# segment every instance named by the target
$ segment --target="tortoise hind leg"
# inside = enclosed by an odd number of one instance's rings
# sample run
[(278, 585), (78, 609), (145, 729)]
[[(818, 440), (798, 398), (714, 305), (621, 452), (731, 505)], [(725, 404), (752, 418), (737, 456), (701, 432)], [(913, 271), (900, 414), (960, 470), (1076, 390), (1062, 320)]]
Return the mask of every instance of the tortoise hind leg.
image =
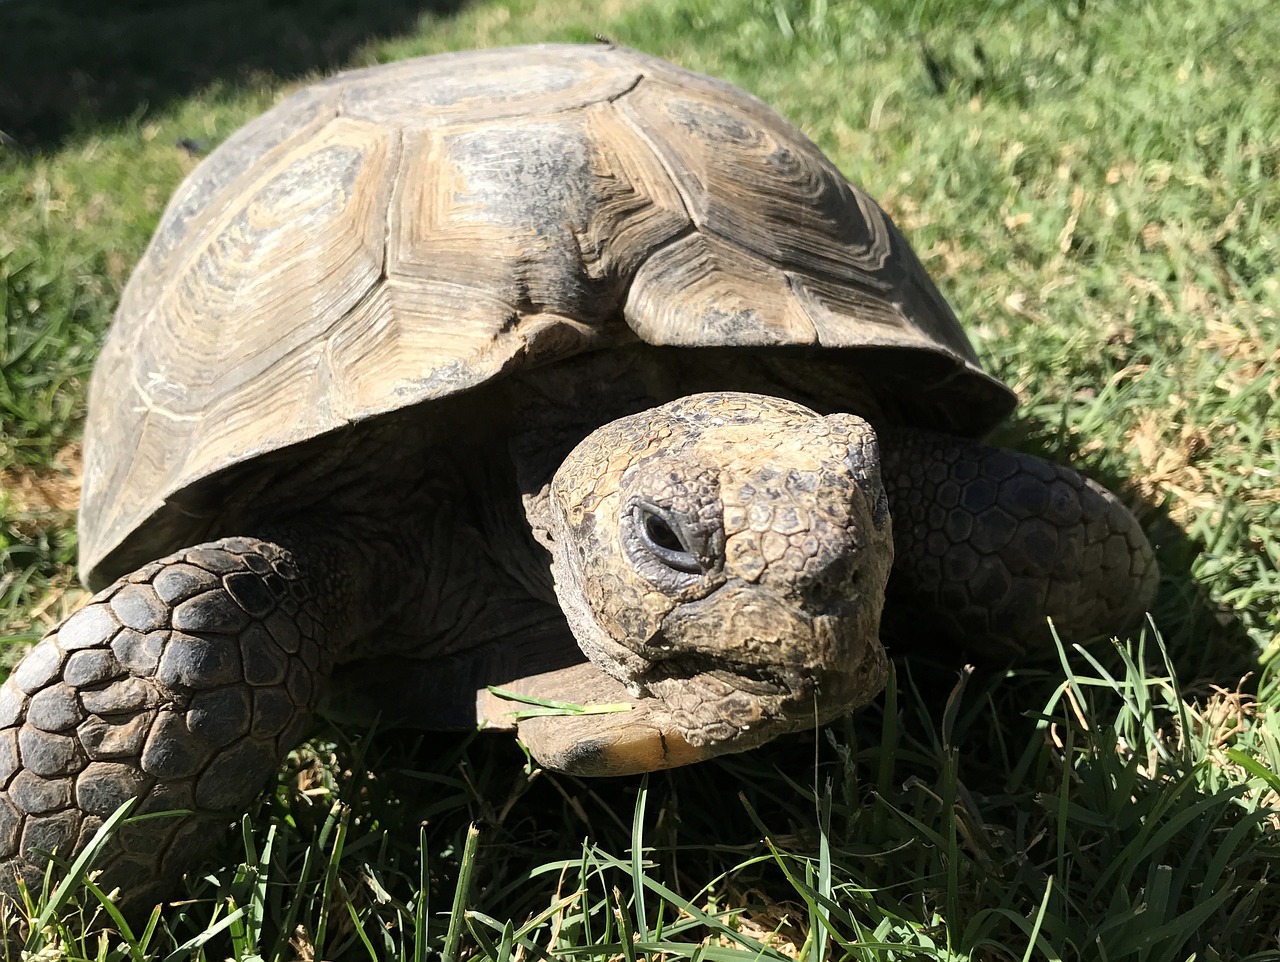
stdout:
[(891, 640), (919, 648), (958, 643), (973, 654), (998, 659), (1052, 656), (1054, 646), (1045, 619), (1050, 618), (1064, 643), (1083, 642), (1130, 628), (1148, 607), (1159, 579), (1153, 553), (1136, 519), (1110, 492), (1067, 467), (966, 439), (905, 430), (882, 437), (884, 477), (894, 524), (895, 561), (888, 588), (885, 629)]
[(126, 910), (149, 907), (222, 836), (214, 828), (245, 809), (304, 730), (335, 649), (349, 629), (343, 595), (331, 596), (336, 554), (304, 539), (291, 543), (293, 552), (269, 541), (235, 537), (188, 549), (122, 578), (44, 637), (15, 669), (0, 693), (0, 891), (13, 896), (19, 876), (38, 889), (49, 851), (69, 862), (119, 804), (137, 797), (133, 815), (182, 809), (190, 814), (124, 825), (99, 863), (104, 890), (118, 885)]

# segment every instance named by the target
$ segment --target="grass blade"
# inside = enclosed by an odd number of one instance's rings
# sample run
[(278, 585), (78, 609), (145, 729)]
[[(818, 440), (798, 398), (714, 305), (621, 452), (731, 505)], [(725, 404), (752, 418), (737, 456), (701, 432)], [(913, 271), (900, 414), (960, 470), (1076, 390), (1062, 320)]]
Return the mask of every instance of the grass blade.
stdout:
[(463, 926), (474, 873), (479, 834), (477, 827), (473, 824), (468, 828), (460, 862), (458, 875), (442, 957), (443, 962), (458, 962)]

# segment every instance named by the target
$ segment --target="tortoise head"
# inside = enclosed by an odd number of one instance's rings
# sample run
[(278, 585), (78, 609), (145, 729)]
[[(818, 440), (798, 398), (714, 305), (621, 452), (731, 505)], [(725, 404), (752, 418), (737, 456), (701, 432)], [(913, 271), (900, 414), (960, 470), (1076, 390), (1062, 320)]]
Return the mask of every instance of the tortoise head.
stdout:
[(620, 715), (587, 730), (579, 722), (569, 743), (531, 748), (544, 764), (581, 773), (619, 773), (669, 765), (753, 747), (782, 733), (836, 717), (869, 700), (884, 684), (886, 661), (879, 639), (879, 623), (892, 556), (891, 530), (874, 432), (864, 420), (844, 413), (824, 417), (796, 403), (759, 395), (718, 392), (687, 397), (607, 424), (586, 437), (565, 460), (551, 483), (553, 571), (559, 600), (580, 646), (594, 664), (624, 685), (642, 710), (633, 721)]

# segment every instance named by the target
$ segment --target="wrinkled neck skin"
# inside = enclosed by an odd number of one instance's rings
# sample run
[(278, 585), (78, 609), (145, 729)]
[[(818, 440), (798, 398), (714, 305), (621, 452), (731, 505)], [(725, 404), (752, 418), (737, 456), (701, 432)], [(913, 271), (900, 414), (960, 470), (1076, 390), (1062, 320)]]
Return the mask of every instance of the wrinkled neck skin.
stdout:
[(893, 552), (875, 434), (865, 420), (850, 414), (820, 415), (804, 406), (766, 394), (712, 391), (641, 408), (657, 391), (634, 390), (636, 410), (594, 429), (564, 457), (548, 486), (525, 485), (526, 508), (535, 533), (551, 553), (556, 595), (582, 651), (638, 698), (654, 698), (671, 729), (708, 754), (747, 748), (790, 730), (836, 717), (867, 701), (882, 687), (886, 668), (878, 627)]

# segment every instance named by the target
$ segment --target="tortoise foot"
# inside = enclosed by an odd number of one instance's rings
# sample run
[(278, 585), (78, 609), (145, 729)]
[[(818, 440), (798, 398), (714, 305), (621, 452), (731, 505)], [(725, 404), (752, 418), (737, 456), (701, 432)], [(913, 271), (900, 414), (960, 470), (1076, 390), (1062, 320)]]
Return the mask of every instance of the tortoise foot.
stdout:
[(1051, 657), (1055, 649), (1048, 619), (1064, 643), (1083, 643), (1132, 628), (1149, 606), (1159, 579), (1154, 554), (1136, 518), (1111, 492), (1067, 467), (973, 441), (922, 432), (905, 432), (885, 441), (885, 482), (894, 522), (895, 562), (889, 584), (888, 629), (898, 641), (917, 647), (959, 642), (970, 653), (995, 659)]
[(273, 544), (252, 539), (227, 539), (180, 552), (120, 579), (43, 638), (16, 668), (0, 692), (0, 891), (13, 896), (19, 878), (38, 891), (50, 853), (69, 862), (120, 804), (136, 798), (133, 816), (179, 810), (173, 817), (125, 822), (99, 860), (102, 888), (120, 887), (120, 904), (134, 908), (170, 888), (221, 837), (218, 829), (248, 805), (306, 726), (324, 661), (307, 589), (289, 552)]

